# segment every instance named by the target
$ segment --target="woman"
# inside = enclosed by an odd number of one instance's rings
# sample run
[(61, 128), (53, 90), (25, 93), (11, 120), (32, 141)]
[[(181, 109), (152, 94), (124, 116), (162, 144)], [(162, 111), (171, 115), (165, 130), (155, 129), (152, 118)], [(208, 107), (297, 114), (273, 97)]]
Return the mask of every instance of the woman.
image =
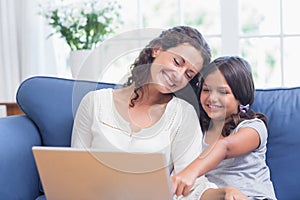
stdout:
[[(83, 148), (93, 148), (110, 151), (141, 152), (161, 152), (165, 155), (169, 168), (172, 173), (177, 173), (185, 167), (194, 159), (198, 156), (201, 151), (200, 143), (202, 136), (200, 127), (195, 110), (190, 104), (179, 98), (175, 97), (174, 93), (182, 89), (187, 86), (189, 82), (194, 83), (193, 79), (197, 80), (198, 73), (202, 67), (210, 62), (211, 53), (208, 45), (200, 33), (195, 29), (185, 26), (178, 26), (162, 32), (158, 37), (154, 39), (142, 50), (132, 66), (132, 75), (121, 89), (104, 89), (88, 93), (83, 99), (79, 107), (75, 118), (72, 137), (72, 147)], [(227, 189), (208, 189), (217, 187), (213, 184), (208, 182), (204, 176), (198, 179), (194, 190), (188, 198), (199, 199), (204, 191), (208, 194), (212, 191), (224, 192)]]

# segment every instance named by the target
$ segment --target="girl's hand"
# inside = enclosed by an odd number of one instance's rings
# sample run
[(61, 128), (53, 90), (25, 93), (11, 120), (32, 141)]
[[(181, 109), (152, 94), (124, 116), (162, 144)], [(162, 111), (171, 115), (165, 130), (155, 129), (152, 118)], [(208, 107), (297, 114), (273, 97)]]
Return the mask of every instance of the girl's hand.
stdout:
[(197, 177), (196, 170), (190, 169), (191, 168), (187, 168), (185, 169), (179, 173), (171, 177), (172, 189), (172, 191), (175, 195), (180, 196), (180, 195), (187, 196), (191, 190), (194, 184)]

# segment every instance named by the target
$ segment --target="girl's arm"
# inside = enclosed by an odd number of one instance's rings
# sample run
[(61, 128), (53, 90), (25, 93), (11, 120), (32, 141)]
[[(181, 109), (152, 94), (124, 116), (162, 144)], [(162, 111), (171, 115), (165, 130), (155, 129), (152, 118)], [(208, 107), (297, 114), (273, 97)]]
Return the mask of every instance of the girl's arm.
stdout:
[[(175, 121), (179, 127), (178, 131), (174, 134), (172, 138), (171, 153), (171, 159), (174, 165), (174, 169), (172, 174), (176, 174), (183, 170), (199, 156), (202, 150), (202, 133), (196, 112), (192, 106), (188, 104), (181, 108), (185, 110), (182, 110), (179, 115), (180, 119)], [(203, 192), (210, 188), (217, 188), (216, 185), (208, 181), (206, 177), (203, 176), (197, 179), (197, 183), (194, 184), (197, 189), (197, 193), (196, 191), (191, 194), (193, 197), (198, 196), (193, 199), (199, 199)], [(187, 199), (191, 199), (188, 196)]]
[(172, 186), (173, 192), (177, 195), (188, 195), (197, 177), (201, 176), (213, 169), (223, 160), (229, 158), (237, 157), (248, 153), (254, 150), (259, 147), (260, 143), (260, 137), (257, 131), (252, 128), (246, 127), (241, 129), (233, 135), (220, 139), (213, 144), (212, 144), (195, 159), (192, 163), (179, 173), (172, 177)]

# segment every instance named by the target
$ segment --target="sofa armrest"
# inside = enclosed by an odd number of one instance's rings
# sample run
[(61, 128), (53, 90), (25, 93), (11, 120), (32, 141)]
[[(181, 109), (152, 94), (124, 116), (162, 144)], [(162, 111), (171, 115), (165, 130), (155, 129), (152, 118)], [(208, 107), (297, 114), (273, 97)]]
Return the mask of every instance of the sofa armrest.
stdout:
[(19, 199), (30, 200), (35, 199), (39, 194), (39, 178), (32, 151), (32, 146), (37, 145), (41, 145), (41, 139), (38, 130), (32, 121), (24, 115), (19, 115), (17, 116), (12, 116), (0, 118), (0, 189), (0, 195), (1, 199), (6, 199), (15, 200)]

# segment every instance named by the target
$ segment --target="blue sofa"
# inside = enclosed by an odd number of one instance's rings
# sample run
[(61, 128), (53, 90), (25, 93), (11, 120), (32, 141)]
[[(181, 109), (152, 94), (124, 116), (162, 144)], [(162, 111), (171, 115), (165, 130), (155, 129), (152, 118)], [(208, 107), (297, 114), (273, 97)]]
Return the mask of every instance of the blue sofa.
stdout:
[[(98, 83), (86, 81), (79, 81), (50, 77), (33, 77), (24, 81), (20, 86), (16, 96), (17, 102), (25, 114), (23, 115), (0, 118), (0, 199), (7, 200), (33, 200), (38, 198), (43, 195), (38, 173), (34, 160), (31, 148), (35, 145), (54, 146), (69, 146), (74, 115), (82, 97), (89, 91), (109, 87), (114, 87), (114, 84), (104, 83)], [(298, 125), (300, 124), (300, 87), (295, 88), (257, 89), (255, 95), (255, 103), (252, 107), (256, 110), (265, 113), (269, 118), (269, 132), (267, 158), (267, 162), (271, 171), (271, 177), (273, 181), (276, 193), (279, 200), (300, 200), (300, 173), (298, 171), (300, 164), (300, 133)]]

